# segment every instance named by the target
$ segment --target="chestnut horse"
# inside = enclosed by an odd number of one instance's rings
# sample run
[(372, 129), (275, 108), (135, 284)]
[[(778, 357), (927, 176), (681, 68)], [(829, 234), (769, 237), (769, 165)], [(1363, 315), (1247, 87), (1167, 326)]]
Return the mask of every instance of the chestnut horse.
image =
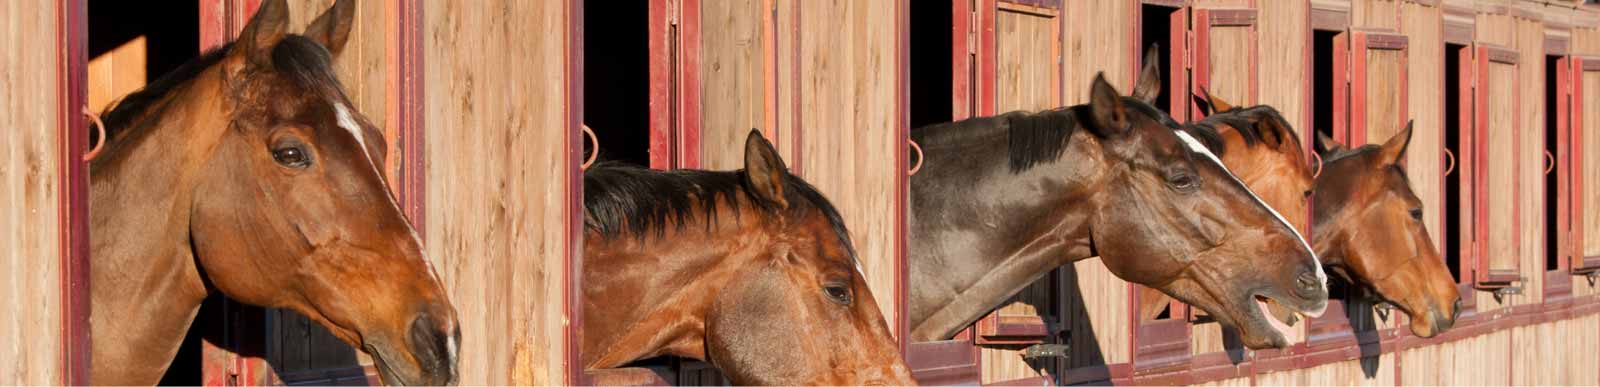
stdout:
[[(925, 127), (911, 133), (927, 153), (922, 170), (910, 179), (910, 321), (914, 341), (941, 340), (952, 336), (1052, 269), (1098, 255), (1119, 278), (1158, 289), (1215, 314), (1222, 323), (1239, 328), (1244, 343), (1253, 348), (1286, 347), (1288, 333), (1266, 316), (1264, 300), (1270, 299), (1309, 314), (1320, 314), (1327, 304), (1326, 276), (1310, 247), (1287, 221), (1256, 197), (1211, 153), (1188, 134), (1175, 130), (1180, 124), (1141, 99), (1122, 96), (1099, 75), (1091, 84), (1089, 104), (1035, 113), (1018, 112)], [(1136, 95), (1151, 94), (1159, 85), (1159, 78), (1146, 73)]]
[(584, 323), (581, 333), (582, 361), (587, 370), (613, 368), (664, 354), (710, 361), (733, 383), (743, 385), (915, 385), (859, 268), (855, 250), (838, 212), (822, 195), (804, 181), (789, 174), (774, 148), (757, 132), (752, 130), (746, 142), (744, 170), (728, 172), (682, 170), (664, 172), (602, 163), (585, 172)]
[[(1411, 332), (1422, 337), (1432, 337), (1451, 327), (1459, 310), (1460, 297), (1450, 272), (1445, 266), (1422, 221), (1422, 203), (1413, 192), (1404, 171), (1404, 152), (1411, 136), (1411, 124), (1381, 145), (1369, 145), (1352, 152), (1319, 137), (1318, 148), (1326, 147), (1321, 173), (1313, 177), (1313, 169), (1305, 160), (1299, 136), (1278, 111), (1266, 105), (1238, 109), (1208, 93), (1206, 100), (1217, 113), (1184, 127), (1212, 149), (1251, 188), (1301, 227), (1312, 225), (1312, 242), (1327, 268), (1353, 284), (1373, 290), (1377, 296), (1392, 303), (1411, 317)], [(1140, 313), (1148, 319), (1158, 313), (1166, 297), (1145, 297)], [(1306, 198), (1311, 198), (1315, 208), (1308, 212)], [(1313, 213), (1311, 224), (1304, 221), (1307, 212)], [(1280, 312), (1279, 318), (1293, 318)]]
[(380, 131), (353, 109), (330, 66), (330, 51), (337, 54), (348, 39), (355, 11), (351, 1), (341, 0), (313, 22), (304, 36), (286, 34), (287, 7), (283, 0), (265, 0), (236, 42), (208, 53), (123, 99), (105, 114), (108, 134), (102, 154), (91, 164), (92, 383), (122, 385), (153, 384), (160, 380), (179, 348), (204, 298), (217, 292), (247, 304), (290, 309), (309, 317), (349, 344), (372, 355), (383, 380), (391, 384), (454, 384), (460, 334), (455, 313), (414, 233), (387, 188), (382, 163), (385, 150)]

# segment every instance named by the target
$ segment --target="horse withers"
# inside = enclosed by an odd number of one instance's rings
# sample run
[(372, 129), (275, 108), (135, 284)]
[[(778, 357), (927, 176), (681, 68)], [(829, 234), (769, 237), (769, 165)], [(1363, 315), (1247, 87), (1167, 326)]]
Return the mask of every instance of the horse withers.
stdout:
[(745, 149), (745, 169), (728, 172), (688, 170), (659, 171), (602, 163), (585, 172), (584, 292), (581, 362), (589, 371), (621, 367), (638, 360), (667, 355), (710, 361), (735, 385), (915, 385), (860, 269), (856, 253), (842, 219), (830, 202), (806, 182), (788, 173), (776, 150), (756, 131), (750, 132)]
[(92, 383), (122, 385), (153, 384), (160, 380), (180, 346), (204, 298), (216, 291), (246, 304), (292, 309), (325, 327), (338, 338), (372, 355), (384, 383), (407, 385), (455, 384), (460, 335), (456, 314), (413, 231), (387, 187), (383, 170), (385, 146), (381, 132), (352, 107), (329, 63), (349, 38), (355, 12), (353, 1), (341, 0), (312, 22), (304, 35), (286, 34), (287, 6), (283, 0), (266, 0), (233, 43), (203, 55), (122, 100), (107, 112), (105, 150), (91, 165)]
[[(1018, 112), (920, 128), (911, 134), (927, 154), (923, 169), (911, 179), (910, 242), (910, 320), (913, 340), (938, 340), (950, 337), (1038, 278), (1067, 263), (1098, 255), (1115, 276), (1155, 288), (1209, 312), (1227, 325), (1239, 328), (1244, 344), (1253, 348), (1286, 347), (1288, 332), (1263, 310), (1268, 299), (1307, 314), (1319, 314), (1326, 308), (1326, 276), (1310, 247), (1285, 218), (1266, 205), (1195, 138), (1174, 129), (1180, 126), (1167, 115), (1140, 99), (1122, 96), (1099, 75), (1091, 86), (1088, 104), (1035, 113)], [(1145, 76), (1137, 91), (1159, 89), (1159, 78)]]
[[(1215, 113), (1183, 128), (1206, 142), (1243, 181), (1281, 212), (1301, 219), (1310, 212), (1311, 223), (1300, 222), (1296, 225), (1311, 225), (1312, 243), (1327, 268), (1352, 284), (1372, 290), (1379, 297), (1389, 301), (1411, 317), (1410, 330), (1420, 337), (1432, 337), (1452, 327), (1461, 301), (1457, 287), (1424, 226), (1422, 204), (1415, 194), (1404, 171), (1405, 153), (1412, 131), (1411, 124), (1381, 145), (1367, 145), (1352, 151), (1319, 135), (1315, 144), (1322, 160), (1319, 174), (1306, 162), (1299, 136), (1278, 111), (1266, 105), (1238, 108), (1208, 93), (1203, 96)], [(1146, 302), (1145, 315), (1155, 310)]]

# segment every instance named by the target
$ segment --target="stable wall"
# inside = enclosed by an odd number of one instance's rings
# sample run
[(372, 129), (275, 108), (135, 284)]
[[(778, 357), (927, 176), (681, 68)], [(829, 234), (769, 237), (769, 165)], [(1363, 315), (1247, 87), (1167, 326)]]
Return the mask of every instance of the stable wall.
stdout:
[(35, 385), (62, 383), (63, 313), (60, 220), (60, 197), (65, 179), (58, 168), (61, 149), (58, 129), (59, 75), (57, 40), (59, 17), (55, 3), (25, 2), (0, 2), (0, 134), (0, 190), (0, 245), (0, 299), (10, 300), (0, 308), (0, 384)]

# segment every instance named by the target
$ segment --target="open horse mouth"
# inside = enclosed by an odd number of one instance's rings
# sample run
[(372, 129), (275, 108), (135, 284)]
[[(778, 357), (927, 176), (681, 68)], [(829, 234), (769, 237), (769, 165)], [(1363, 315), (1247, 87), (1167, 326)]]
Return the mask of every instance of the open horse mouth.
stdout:
[(1293, 333), (1292, 326), (1305, 317), (1319, 317), (1326, 309), (1326, 303), (1313, 310), (1295, 309), (1267, 295), (1258, 293), (1252, 296), (1253, 304), (1251, 319), (1259, 323), (1264, 323), (1272, 332), (1276, 333), (1276, 337), (1269, 338), (1270, 342), (1279, 347), (1287, 346), (1287, 338)]

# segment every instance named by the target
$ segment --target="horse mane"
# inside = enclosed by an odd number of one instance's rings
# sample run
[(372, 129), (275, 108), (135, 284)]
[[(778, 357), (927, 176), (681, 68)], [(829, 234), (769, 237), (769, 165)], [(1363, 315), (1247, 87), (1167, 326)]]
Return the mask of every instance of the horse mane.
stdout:
[[(116, 140), (120, 134), (133, 129), (147, 113), (172, 92), (222, 60), (235, 44), (231, 42), (208, 50), (136, 91), (127, 95), (108, 107), (102, 114), (107, 138)], [(301, 86), (328, 96), (344, 97), (337, 75), (333, 71), (331, 56), (320, 44), (300, 35), (287, 35), (272, 50), (271, 57), (275, 72), (284, 74)], [(94, 135), (91, 131), (91, 141), (100, 141)]]
[[(662, 238), (668, 229), (683, 231), (689, 224), (689, 219), (696, 215), (705, 217), (708, 230), (721, 220), (717, 204), (721, 201), (735, 210), (734, 221), (738, 222), (737, 211), (742, 203), (737, 199), (747, 191), (743, 170), (733, 171), (678, 170), (662, 171), (646, 169), (615, 162), (602, 162), (584, 171), (584, 228), (610, 239), (627, 233), (641, 239), (651, 234)], [(784, 181), (788, 216), (803, 216), (808, 210), (821, 211), (854, 260), (855, 251), (840, 213), (820, 192), (800, 178), (790, 175)], [(758, 200), (745, 201), (765, 213), (777, 215), (779, 211)]]
[(1183, 127), (1185, 131), (1194, 135), (1207, 147), (1220, 156), (1227, 152), (1220, 131), (1223, 126), (1233, 127), (1239, 133), (1247, 146), (1252, 147), (1261, 143), (1267, 143), (1275, 147), (1284, 145), (1285, 140), (1298, 149), (1300, 145), (1298, 136), (1292, 127), (1277, 109), (1266, 105), (1259, 105), (1246, 108), (1239, 108), (1213, 114)]
[[(1080, 116), (1088, 116), (1089, 105), (1076, 105), (1036, 112), (1015, 111), (991, 117), (977, 117), (955, 122), (931, 125), (913, 131), (911, 135), (921, 143), (936, 142), (942, 138), (970, 134), (976, 131), (1005, 131), (1007, 138), (1009, 165), (1012, 173), (1024, 172), (1042, 163), (1060, 160), (1073, 134), (1080, 126), (1089, 125), (1089, 120), (1080, 120)], [(1124, 106), (1134, 113), (1142, 114), (1173, 128), (1178, 128), (1179, 124), (1168, 115), (1140, 100), (1129, 97), (1123, 97)]]

